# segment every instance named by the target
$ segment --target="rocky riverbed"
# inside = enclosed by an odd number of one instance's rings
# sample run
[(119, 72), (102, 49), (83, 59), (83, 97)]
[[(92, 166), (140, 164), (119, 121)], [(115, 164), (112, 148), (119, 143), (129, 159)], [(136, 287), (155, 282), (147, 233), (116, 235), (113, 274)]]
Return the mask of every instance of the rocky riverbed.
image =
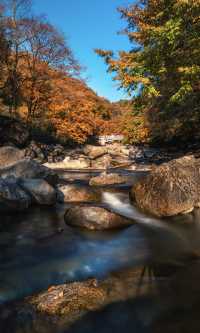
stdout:
[[(37, 158), (28, 158), (26, 150), (7, 145), (0, 149), (0, 208), (1, 212), (0, 231), (0, 331), (7, 333), (20, 333), (109, 332), (136, 331), (140, 333), (155, 331), (173, 332), (173, 327), (180, 333), (184, 325), (179, 323), (179, 312), (187, 311), (184, 320), (188, 328), (190, 324), (198, 330), (200, 325), (196, 318), (196, 311), (192, 312), (192, 306), (199, 306), (198, 288), (200, 241), (199, 223), (200, 219), (199, 209), (195, 208), (192, 212), (182, 215), (176, 213), (184, 213), (198, 206), (198, 160), (189, 156), (156, 166), (156, 162), (151, 162), (154, 155), (148, 156), (148, 160), (135, 161), (130, 154), (130, 147), (117, 145), (103, 147), (87, 146), (78, 150), (70, 150), (63, 160), (42, 165)], [(162, 185), (166, 190), (162, 193)], [(172, 310), (174, 315), (169, 315)]]

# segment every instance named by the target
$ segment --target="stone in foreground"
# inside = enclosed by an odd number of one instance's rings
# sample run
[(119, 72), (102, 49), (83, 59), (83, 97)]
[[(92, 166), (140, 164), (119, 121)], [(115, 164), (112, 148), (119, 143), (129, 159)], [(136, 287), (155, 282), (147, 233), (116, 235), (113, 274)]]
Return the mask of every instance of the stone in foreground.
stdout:
[(68, 225), (85, 228), (92, 230), (104, 230), (121, 228), (126, 227), (134, 223), (130, 220), (110, 211), (102, 207), (81, 205), (79, 205), (74, 207), (70, 207), (65, 214), (65, 221)]
[(187, 156), (171, 161), (153, 169), (150, 174), (136, 184), (131, 191), (131, 196), (136, 202), (141, 209), (153, 215), (160, 217), (171, 216), (192, 211), (194, 207), (199, 207), (200, 199), (200, 161), (195, 159), (193, 156)]

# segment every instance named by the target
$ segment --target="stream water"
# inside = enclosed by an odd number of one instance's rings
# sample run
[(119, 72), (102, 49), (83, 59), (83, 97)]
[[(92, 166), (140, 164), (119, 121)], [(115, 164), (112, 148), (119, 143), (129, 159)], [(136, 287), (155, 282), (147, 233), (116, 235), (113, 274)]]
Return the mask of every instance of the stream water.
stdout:
[[(135, 267), (149, 265), (156, 262), (162, 263), (175, 261), (183, 255), (195, 252), (200, 252), (200, 214), (199, 209), (190, 214), (171, 219), (159, 220), (143, 214), (129, 202), (128, 185), (115, 187), (114, 193), (110, 192), (108, 188), (103, 188), (102, 204), (122, 215), (131, 218), (134, 222), (131, 227), (119, 231), (105, 232), (93, 232), (72, 228), (66, 225), (63, 218), (67, 205), (58, 205), (53, 208), (34, 207), (30, 210), (20, 214), (1, 216), (0, 229), (0, 299), (1, 309), (5, 310), (0, 312), (0, 333), (51, 333), (50, 328), (40, 323), (40, 327), (27, 325), (28, 319), (24, 320), (22, 313), (20, 319), (20, 327), (15, 322), (15, 314), (9, 315), (14, 324), (6, 331), (4, 320), (6, 308), (12, 309), (11, 303), (45, 289), (52, 285), (64, 283), (68, 281), (84, 280), (91, 277), (104, 278), (111, 272), (128, 267)], [(104, 316), (108, 324), (98, 324), (102, 314), (95, 314), (92, 318), (88, 317), (84, 323), (69, 331), (87, 333), (99, 332), (101, 327), (103, 332), (122, 332), (124, 324), (127, 332), (130, 325), (130, 332), (149, 332), (143, 323), (145, 318), (151, 317), (152, 309), (157, 312), (157, 305), (152, 299), (147, 297), (147, 299), (116, 305), (109, 311), (105, 310)], [(62, 172), (62, 182), (69, 181), (86, 187), (92, 173)], [(122, 316), (121, 323), (115, 326), (112, 316)], [(142, 175), (138, 173), (121, 171), (136, 179)], [(67, 332), (63, 328), (53, 327), (53, 333)], [(33, 322), (37, 322), (37, 315)]]

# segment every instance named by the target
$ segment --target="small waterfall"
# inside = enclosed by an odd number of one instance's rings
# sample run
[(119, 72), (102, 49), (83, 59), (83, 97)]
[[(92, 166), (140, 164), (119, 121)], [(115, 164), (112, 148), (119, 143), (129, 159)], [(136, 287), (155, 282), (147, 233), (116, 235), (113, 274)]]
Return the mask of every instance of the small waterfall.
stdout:
[(165, 232), (165, 233), (175, 237), (177, 245), (185, 249), (190, 249), (190, 240), (188, 240), (185, 234), (178, 226), (167, 223), (160, 219), (148, 216), (141, 212), (134, 206), (128, 202), (124, 202), (115, 194), (108, 192), (104, 192), (102, 196), (103, 202), (115, 212), (134, 221), (135, 222), (145, 226), (149, 228), (155, 229)]

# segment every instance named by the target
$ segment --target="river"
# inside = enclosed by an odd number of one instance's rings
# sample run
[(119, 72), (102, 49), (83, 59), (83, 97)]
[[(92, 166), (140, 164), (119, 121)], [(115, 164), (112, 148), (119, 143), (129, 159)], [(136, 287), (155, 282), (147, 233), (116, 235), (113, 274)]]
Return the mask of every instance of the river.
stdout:
[[(61, 205), (51, 208), (34, 207), (26, 212), (11, 215), (1, 216), (0, 231), (0, 323), (1, 333), (50, 333), (49, 325), (37, 318), (41, 317), (35, 314), (33, 318), (29, 318), (30, 314), (15, 314), (13, 304), (27, 296), (37, 293), (53, 285), (95, 277), (102, 280), (111, 272), (129, 267), (147, 266), (156, 263), (163, 263), (176, 262), (181, 256), (193, 253), (200, 253), (200, 214), (199, 209), (190, 214), (170, 219), (161, 220), (145, 215), (130, 203), (128, 192), (129, 184), (125, 186), (114, 186), (115, 190), (112, 194), (107, 187), (102, 188), (102, 205), (109, 207), (114, 211), (135, 221), (132, 226), (121, 230), (109, 232), (91, 232), (81, 229), (72, 228), (66, 225), (63, 218), (65, 210), (69, 205)], [(115, 304), (112, 308), (103, 314), (97, 313), (91, 318), (87, 317), (84, 323), (74, 328), (73, 332), (90, 333), (99, 332), (101, 327), (104, 333), (116, 331), (122, 326), (113, 324), (113, 318), (121, 316), (127, 331), (130, 325), (130, 332), (150, 332), (147, 325), (143, 325), (144, 318), (152, 318), (160, 306), (147, 294), (146, 298), (139, 301), (131, 301), (119, 305)], [(95, 174), (83, 172), (66, 172), (61, 173), (62, 182), (66, 182), (70, 177), (70, 182), (77, 183), (81, 186), (86, 186), (90, 177)], [(120, 172), (132, 176), (135, 180), (142, 176), (141, 173), (124, 171)], [(57, 333), (66, 332), (63, 325), (53, 326), (53, 332)], [(107, 325), (101, 323), (101, 316), (107, 318)]]

